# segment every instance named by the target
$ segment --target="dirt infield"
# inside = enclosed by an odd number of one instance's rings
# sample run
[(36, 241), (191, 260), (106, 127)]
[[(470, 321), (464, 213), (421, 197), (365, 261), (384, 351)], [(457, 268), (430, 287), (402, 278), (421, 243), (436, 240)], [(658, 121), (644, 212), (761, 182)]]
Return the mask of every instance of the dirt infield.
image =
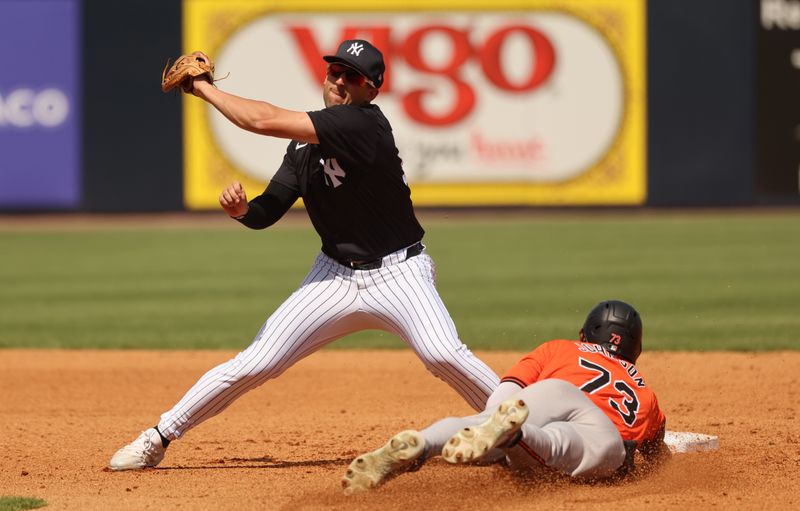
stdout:
[[(0, 495), (35, 496), (48, 500), (50, 509), (543, 509), (702, 509), (706, 508), (787, 509), (800, 507), (800, 429), (797, 418), (800, 395), (800, 353), (712, 354), (645, 353), (639, 365), (658, 394), (671, 430), (704, 432), (720, 436), (720, 451), (678, 455), (660, 470), (616, 484), (581, 484), (554, 477), (520, 480), (495, 467), (454, 467), (435, 459), (417, 473), (404, 474), (378, 490), (353, 497), (343, 497), (338, 481), (354, 455), (375, 448), (400, 429), (419, 428), (442, 416), (471, 413), (454, 392), (427, 373), (409, 351), (326, 351), (313, 355), (273, 381), (247, 394), (226, 411), (173, 443), (159, 468), (139, 472), (113, 473), (104, 468), (114, 451), (153, 423), (206, 370), (234, 355), (230, 352), (52, 351), (0, 350), (0, 426), (3, 454), (0, 458)], [(499, 373), (518, 359), (519, 353), (478, 353)]]

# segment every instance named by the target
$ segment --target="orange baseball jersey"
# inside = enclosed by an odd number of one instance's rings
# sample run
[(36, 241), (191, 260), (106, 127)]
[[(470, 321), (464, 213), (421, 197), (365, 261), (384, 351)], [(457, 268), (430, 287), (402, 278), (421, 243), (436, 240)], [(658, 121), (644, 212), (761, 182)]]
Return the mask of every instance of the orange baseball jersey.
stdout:
[(524, 357), (506, 373), (502, 380), (516, 383), (524, 388), (538, 381), (548, 379), (561, 379), (573, 384), (581, 390), (612, 420), (624, 440), (636, 440), (638, 445), (654, 440), (665, 425), (665, 417), (658, 405), (655, 394), (645, 383), (643, 376), (634, 365), (613, 355), (601, 346), (592, 343), (564, 340), (552, 340), (541, 345)]

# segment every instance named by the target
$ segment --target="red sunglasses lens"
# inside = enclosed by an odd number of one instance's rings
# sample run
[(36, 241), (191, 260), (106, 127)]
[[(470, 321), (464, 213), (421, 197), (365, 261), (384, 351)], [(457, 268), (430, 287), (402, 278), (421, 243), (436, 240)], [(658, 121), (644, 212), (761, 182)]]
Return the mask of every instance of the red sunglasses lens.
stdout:
[(344, 80), (349, 83), (355, 85), (363, 85), (367, 79), (357, 71), (342, 65), (336, 64), (331, 64), (328, 69), (328, 72), (332, 78), (337, 79), (342, 75), (344, 75)]

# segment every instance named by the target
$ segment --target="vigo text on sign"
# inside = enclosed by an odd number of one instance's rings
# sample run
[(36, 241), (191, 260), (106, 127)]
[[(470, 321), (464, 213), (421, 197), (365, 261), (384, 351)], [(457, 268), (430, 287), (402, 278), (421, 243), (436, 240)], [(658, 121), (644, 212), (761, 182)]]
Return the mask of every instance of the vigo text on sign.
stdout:
[[(312, 15), (270, 14), (257, 18), (234, 32), (217, 53), (217, 69), (232, 74), (220, 87), (236, 94), (264, 100), (296, 110), (322, 109), (321, 88), (326, 66), (321, 57), (334, 51), (341, 39), (367, 38), (383, 51), (388, 68), (384, 85), (376, 101), (391, 122), (410, 181), (435, 183), (504, 182), (554, 183), (566, 181), (588, 170), (608, 153), (622, 128), (626, 102), (625, 77), (613, 48), (594, 25), (566, 12), (532, 11), (516, 13), (448, 13), (438, 18), (427, 13), (373, 14), (358, 16), (351, 13)], [(228, 161), (249, 175), (268, 181), (278, 165), (287, 142), (242, 132), (213, 110), (208, 110), (213, 139)]]

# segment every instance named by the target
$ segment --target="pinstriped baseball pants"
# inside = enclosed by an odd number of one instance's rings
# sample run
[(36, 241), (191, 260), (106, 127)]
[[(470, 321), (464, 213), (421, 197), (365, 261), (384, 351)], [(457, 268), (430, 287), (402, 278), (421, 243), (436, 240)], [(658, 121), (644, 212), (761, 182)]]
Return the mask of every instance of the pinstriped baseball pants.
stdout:
[(398, 335), (410, 346), (431, 373), (447, 383), (477, 411), (482, 411), (489, 396), (499, 384), (498, 376), (459, 340), (455, 327), (435, 288), (435, 272), (433, 260), (425, 253), (406, 260), (406, 250), (401, 250), (384, 257), (382, 268), (371, 270), (354, 270), (340, 264), (324, 254), (320, 254), (302, 284), (266, 321), (249, 347), (230, 360), (208, 371), (173, 408), (162, 415), (158, 427), (164, 436), (171, 439), (177, 438), (195, 426), (221, 412), (244, 393), (279, 375), (297, 362), (338, 338), (360, 330), (379, 329)]

